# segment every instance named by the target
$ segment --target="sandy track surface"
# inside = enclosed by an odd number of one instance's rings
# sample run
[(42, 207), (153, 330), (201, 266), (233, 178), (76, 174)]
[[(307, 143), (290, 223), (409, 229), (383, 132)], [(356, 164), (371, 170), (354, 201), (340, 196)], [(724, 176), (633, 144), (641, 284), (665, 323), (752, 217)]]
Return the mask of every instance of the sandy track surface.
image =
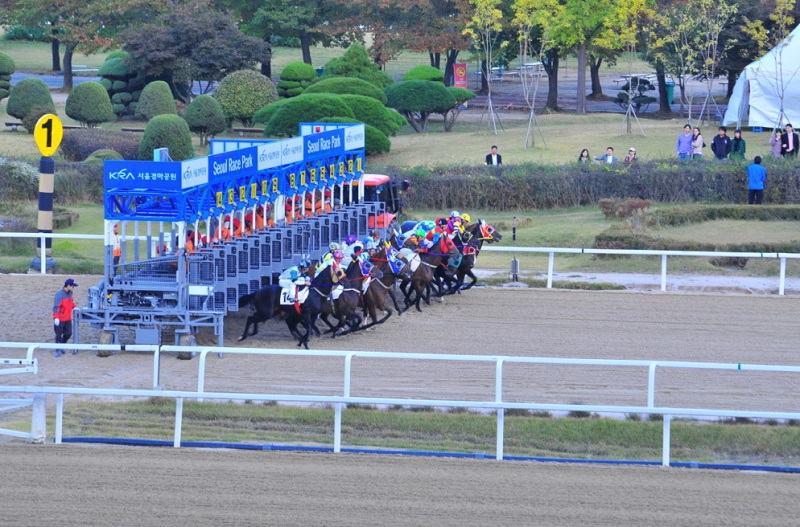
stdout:
[[(800, 511), (797, 475), (697, 470), (381, 456), (158, 449), (76, 445), (30, 445), (14, 442), (0, 445), (0, 493), (3, 497), (3, 523), (10, 525), (318, 525), (648, 525), (794, 525)], [(798, 312), (800, 300), (795, 297), (489, 289), (474, 289), (418, 312), (395, 317), (374, 331), (335, 339), (314, 339), (314, 348), (534, 356), (675, 360), (800, 365)], [(644, 405), (647, 374), (645, 370), (542, 366), (528, 367), (508, 364), (506, 400)], [(692, 370), (659, 372), (656, 404), (797, 410), (798, 376)], [(411, 363), (355, 360), (352, 394), (409, 397), (492, 397), (494, 367), (478, 363)], [(209, 358), (207, 390), (341, 394), (342, 361), (336, 359), (229, 356)], [(103, 360), (88, 352), (56, 358), (40, 351), (40, 375), (4, 376), (3, 383), (144, 388), (151, 386), (152, 356), (125, 351)], [(52, 296), (64, 277), (0, 276), (0, 288), (7, 307), (0, 336), (3, 341), (50, 341), (52, 334), (49, 318)], [(168, 356), (161, 370), (165, 389), (195, 389), (198, 360), (180, 361)], [(243, 346), (293, 347), (282, 323), (270, 322)], [(226, 319), (226, 343), (233, 345), (244, 324), (245, 311)], [(90, 277), (81, 277), (78, 300), (83, 305)], [(23, 350), (0, 349), (0, 357), (23, 356)], [(213, 336), (200, 335), (201, 343), (213, 344)]]
[(553, 526), (601, 525), (628, 526), (783, 526), (797, 524), (797, 477), (792, 475), (646, 467), (620, 467), (379, 456), (155, 449), (75, 445), (48, 446), (2, 445), (0, 455), (4, 475), (0, 483), (3, 500), (3, 524), (16, 526), (67, 525), (98, 526), (118, 525), (155, 526), (175, 525), (210, 526), (255, 525), (303, 526), (308, 525), (424, 525), (449, 526), (528, 525)]
[[(434, 301), (423, 313), (411, 312), (393, 317), (374, 330), (333, 339), (327, 337), (312, 339), (312, 349), (323, 349), (444, 353), (453, 354), (660, 360), (799, 365), (800, 326), (797, 322), (800, 297), (532, 290), (479, 288), (446, 299), (444, 305)], [(646, 404), (647, 369), (578, 366), (526, 365), (506, 364), (505, 400), (535, 402), (636, 405)], [(796, 409), (800, 375), (706, 370), (662, 370), (658, 371), (656, 405), (785, 411)], [(476, 362), (354, 360), (352, 395), (421, 398), (463, 398), (486, 399), (494, 397), (494, 364)], [(205, 390), (249, 393), (342, 394), (342, 358), (229, 356), (208, 358)], [(57, 358), (41, 350), (39, 375), (6, 376), (3, 383), (126, 388), (150, 388), (153, 366), (151, 354), (123, 352), (104, 360), (87, 351)], [(0, 275), (0, 288), (9, 305), (20, 304), (6, 312), (0, 341), (50, 341), (52, 337), (49, 314), (52, 296), (64, 278)], [(249, 309), (225, 318), (226, 346), (295, 348), (284, 324), (277, 319), (262, 325), (259, 334), (237, 344)], [(162, 363), (161, 380), (163, 389), (193, 390), (197, 387), (198, 360), (180, 361), (166, 355)], [(91, 277), (83, 277), (77, 301), (83, 304)], [(199, 343), (213, 346), (216, 336), (200, 334)], [(0, 356), (24, 356), (24, 350), (0, 350)]]

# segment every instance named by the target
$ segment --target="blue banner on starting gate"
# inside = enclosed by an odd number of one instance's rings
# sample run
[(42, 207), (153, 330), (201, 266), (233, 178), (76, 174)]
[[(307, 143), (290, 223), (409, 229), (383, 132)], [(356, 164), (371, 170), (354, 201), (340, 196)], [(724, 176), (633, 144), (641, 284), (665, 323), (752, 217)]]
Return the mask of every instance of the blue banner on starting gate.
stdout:
[(175, 190), (181, 190), (181, 172), (182, 166), (180, 162), (161, 162), (147, 161), (116, 160), (104, 162), (104, 187), (118, 189)]
[(213, 182), (218, 180), (245, 176), (257, 170), (258, 147), (248, 147), (237, 150), (208, 156), (209, 176), (209, 180)]

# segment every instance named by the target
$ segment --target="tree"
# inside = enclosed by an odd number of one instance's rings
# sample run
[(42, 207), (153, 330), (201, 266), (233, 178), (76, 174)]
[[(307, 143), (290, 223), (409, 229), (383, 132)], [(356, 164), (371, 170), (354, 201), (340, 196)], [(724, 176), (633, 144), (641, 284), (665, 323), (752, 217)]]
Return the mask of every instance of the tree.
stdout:
[(407, 121), (418, 134), (427, 131), (428, 116), (435, 113), (441, 113), (453, 107), (456, 101), (454, 95), (441, 83), (422, 80), (413, 80), (398, 83), (386, 88), (387, 102), (388, 106), (397, 110)]
[(83, 82), (72, 89), (66, 101), (65, 113), (73, 119), (83, 124), (89, 128), (93, 128), (101, 123), (110, 121), (114, 119), (114, 114), (108, 92), (99, 82)]
[(41, 79), (34, 77), (30, 77), (20, 81), (12, 87), (6, 106), (6, 113), (21, 120), (25, 118), (34, 108), (46, 108), (50, 110), (50, 113), (55, 113), (56, 109), (49, 89), (45, 83)]
[(193, 99), (186, 110), (185, 115), (185, 119), (191, 131), (199, 136), (201, 141), (201, 146), (207, 145), (209, 136), (214, 136), (221, 133), (227, 129), (227, 122), (222, 108), (216, 99), (207, 94), (203, 94)]
[[(737, 4), (729, 4), (724, 0), (695, 0), (693, 7), (698, 10), (698, 16), (700, 33), (696, 41), (699, 50), (701, 61), (700, 65), (702, 74), (706, 83), (706, 94), (700, 116), (701, 123), (705, 114), (709, 121), (711, 118), (711, 105), (717, 106), (711, 93), (713, 82), (717, 72), (717, 67), (720, 57), (724, 55), (726, 48), (725, 44), (720, 42), (720, 35), (738, 9)], [(716, 112), (721, 111), (716, 107)]]
[(283, 100), (278, 110), (272, 116), (266, 125), (264, 133), (269, 137), (289, 137), (297, 135), (299, 122), (313, 122), (326, 117), (346, 117), (356, 119), (350, 107), (337, 95), (327, 94), (303, 94), (297, 97)]
[(285, 66), (280, 76), (280, 81), (276, 87), (279, 96), (284, 97), (293, 97), (301, 94), (317, 80), (317, 75), (315, 69), (310, 65), (303, 62), (293, 62)]
[(148, 122), (140, 144), (139, 153), (139, 158), (143, 160), (152, 160), (154, 150), (158, 148), (168, 148), (171, 159), (178, 161), (193, 158), (195, 154), (191, 139), (191, 133), (188, 125), (185, 120), (175, 114), (164, 114), (156, 116)]
[(359, 43), (352, 43), (342, 56), (331, 60), (324, 66), (323, 80), (332, 77), (350, 77), (359, 78), (382, 88), (392, 85), (395, 81), (385, 72), (380, 70), (377, 64), (371, 61), (364, 45)]
[(271, 80), (253, 70), (241, 70), (230, 74), (221, 81), (213, 96), (220, 104), (229, 123), (240, 121), (247, 127), (252, 126), (254, 114), (260, 109), (278, 100), (277, 92)]
[(11, 88), (10, 79), (11, 81), (11, 76), (15, 71), (15, 62), (10, 56), (4, 53), (0, 52), (0, 102), (9, 95)]
[(491, 97), (491, 79), (492, 57), (494, 49), (494, 36), (501, 31), (503, 14), (499, 8), (500, 0), (469, 0), (474, 7), (473, 15), (463, 32), (466, 35), (470, 35), (481, 50), (483, 60), (482, 73), (485, 84), (486, 82), (487, 105), (494, 128), (494, 133), (497, 134), (496, 119), (496, 113), (493, 107)]
[(264, 55), (264, 43), (258, 39), (244, 35), (236, 26), (231, 16), (212, 9), (209, 0), (192, 0), (184, 5), (177, 5), (169, 12), (161, 16), (155, 21), (124, 33), (125, 44), (124, 49), (130, 53), (131, 68), (142, 76), (163, 80), (169, 83), (177, 96), (185, 102), (191, 101), (191, 92), (185, 88), (193, 85), (196, 81), (201, 84), (201, 93), (208, 93), (216, 82), (234, 71), (253, 68)]
[(153, 81), (145, 86), (140, 96), (136, 111), (136, 116), (149, 120), (158, 115), (169, 114), (177, 114), (176, 106), (169, 85), (163, 81)]

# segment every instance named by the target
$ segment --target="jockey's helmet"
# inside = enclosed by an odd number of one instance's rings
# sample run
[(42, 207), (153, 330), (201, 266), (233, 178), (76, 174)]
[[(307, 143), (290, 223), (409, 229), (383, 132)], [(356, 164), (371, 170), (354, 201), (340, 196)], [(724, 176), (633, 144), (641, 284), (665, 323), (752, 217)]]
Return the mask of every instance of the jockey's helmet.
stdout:
[(461, 217), (463, 221), (463, 222), (468, 223), (471, 221), (471, 217), (467, 213), (463, 213)]
[(334, 252), (333, 250), (333, 255), (334, 259), (339, 260), (343, 259), (344, 257), (344, 253), (340, 250), (335, 250)]
[(298, 262), (297, 266), (302, 269), (306, 269), (311, 267), (311, 263), (309, 259), (304, 258)]
[(329, 245), (329, 249), (332, 251), (340, 250), (340, 246), (338, 243), (334, 242), (333, 242)]
[(449, 216), (451, 218), (457, 218), (461, 217), (461, 214), (457, 211), (455, 210), (451, 212)]
[(347, 235), (344, 239), (344, 243), (347, 245), (351, 245), (356, 242), (357, 239), (356, 236), (351, 234), (352, 235)]

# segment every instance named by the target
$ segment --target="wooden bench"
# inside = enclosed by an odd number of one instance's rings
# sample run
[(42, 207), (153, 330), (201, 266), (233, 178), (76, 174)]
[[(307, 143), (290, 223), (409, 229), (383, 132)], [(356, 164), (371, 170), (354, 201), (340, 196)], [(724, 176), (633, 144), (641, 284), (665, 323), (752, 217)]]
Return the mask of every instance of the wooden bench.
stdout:
[[(11, 127), (12, 131), (17, 131), (17, 127), (22, 127), (23, 125), (22, 123), (12, 122), (7, 122), (6, 121), (5, 126)], [(63, 124), (62, 127), (64, 129), (78, 129), (82, 127), (79, 125), (75, 125)]]
[(236, 132), (241, 136), (245, 134), (262, 134), (263, 136), (264, 129), (258, 128), (251, 128), (235, 127), (230, 130)]
[(133, 132), (142, 133), (146, 130), (143, 128), (127, 127), (123, 127), (122, 126), (121, 131), (128, 132)]
[(23, 126), (22, 123), (16, 122), (5, 122), (5, 126), (10, 127), (12, 131), (17, 131), (17, 127), (19, 127)]

